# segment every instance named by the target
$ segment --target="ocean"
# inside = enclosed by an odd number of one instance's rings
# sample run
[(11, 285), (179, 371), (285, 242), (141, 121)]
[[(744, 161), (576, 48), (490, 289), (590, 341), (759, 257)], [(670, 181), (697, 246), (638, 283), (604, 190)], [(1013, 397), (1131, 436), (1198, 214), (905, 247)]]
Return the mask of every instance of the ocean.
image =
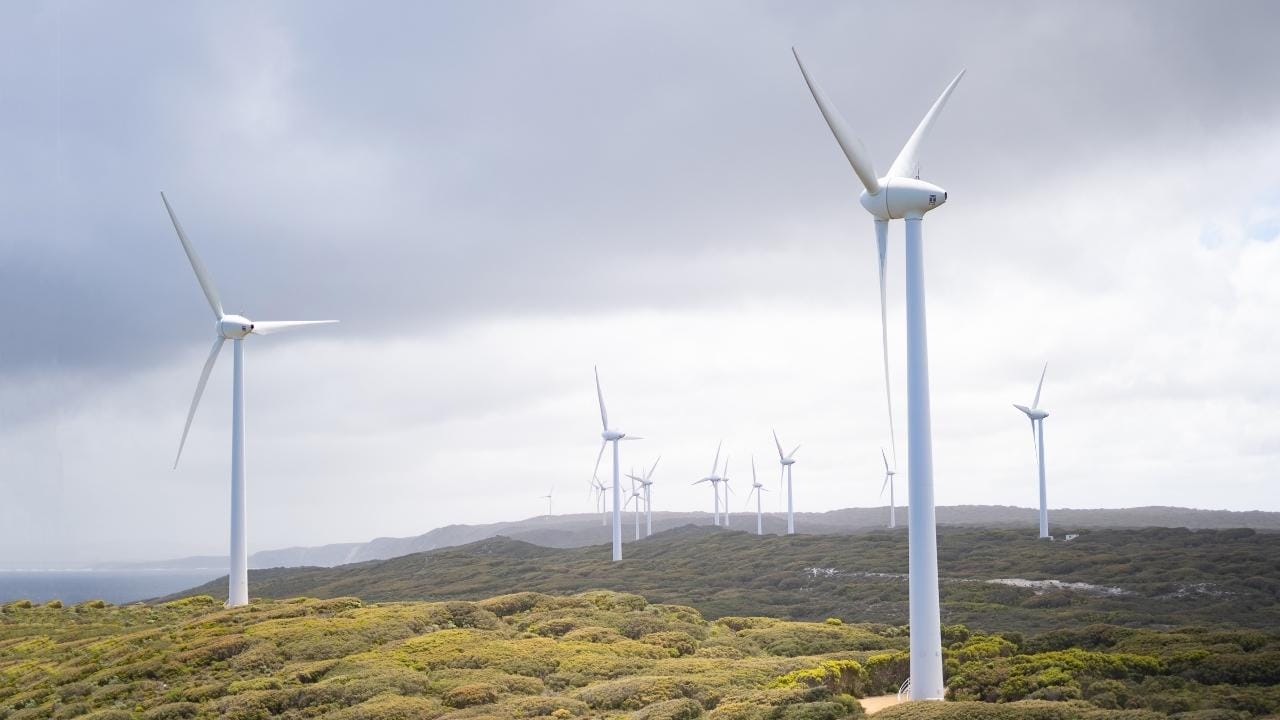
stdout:
[(62, 570), (0, 569), (0, 604), (24, 598), (39, 603), (57, 599), (69, 605), (91, 599), (100, 599), (116, 604), (126, 603), (163, 596), (202, 584), (225, 574), (226, 570)]

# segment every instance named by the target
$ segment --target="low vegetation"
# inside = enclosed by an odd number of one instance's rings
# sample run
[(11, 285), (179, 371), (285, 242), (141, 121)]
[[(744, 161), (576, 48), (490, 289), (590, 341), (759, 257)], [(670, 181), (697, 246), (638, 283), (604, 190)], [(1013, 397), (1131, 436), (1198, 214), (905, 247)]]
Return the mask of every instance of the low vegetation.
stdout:
[[(908, 674), (908, 631), (904, 627), (833, 617), (814, 622), (730, 614), (711, 621), (689, 606), (649, 602), (635, 594), (595, 591), (566, 596), (523, 592), (474, 601), (365, 603), (355, 598), (260, 600), (245, 608), (225, 609), (210, 596), (194, 596), (159, 604), (116, 607), (96, 601), (68, 607), (11, 602), (0, 613), (0, 719), (85, 718), (108, 720), (319, 718), (358, 720), (525, 718), (599, 718), (749, 720), (830, 720), (863, 716), (856, 698), (893, 692)], [(948, 685), (955, 702), (904, 705), (880, 712), (876, 718), (1190, 719), (1199, 720), (1259, 717), (1280, 711), (1280, 636), (1263, 630), (1186, 628), (1166, 630), (1098, 625), (1033, 635), (979, 633), (954, 624), (943, 629)]]
[[(606, 546), (554, 549), (498, 537), (460, 547), (332, 568), (300, 568), (253, 571), (250, 576), (251, 595), (265, 598), (357, 596), (366, 601), (478, 599), (521, 589), (564, 595), (601, 587), (640, 594), (654, 601), (695, 607), (706, 617), (760, 615), (816, 622), (833, 616), (900, 624), (907, 615), (907, 543), (904, 529), (845, 535), (758, 536), (708, 527), (686, 527), (627, 545), (622, 563), (612, 563)], [(1071, 542), (1037, 540), (1034, 531), (944, 527), (938, 535), (943, 621), (987, 631), (1015, 631), (1031, 634), (1098, 623), (1152, 627), (1231, 624), (1263, 629), (1280, 627), (1280, 534), (1240, 530), (1193, 530), (1166, 528), (1085, 531)], [(193, 591), (225, 598), (226, 578)], [(1033, 580), (1020, 586), (991, 580)]]

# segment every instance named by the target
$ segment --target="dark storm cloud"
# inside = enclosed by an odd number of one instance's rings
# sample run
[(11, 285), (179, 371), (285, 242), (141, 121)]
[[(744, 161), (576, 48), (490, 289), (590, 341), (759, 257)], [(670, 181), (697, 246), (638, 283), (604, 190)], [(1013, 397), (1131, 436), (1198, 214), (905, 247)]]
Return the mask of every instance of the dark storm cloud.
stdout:
[[(230, 304), (259, 316), (338, 316), (354, 320), (345, 333), (378, 333), (404, 321), (455, 324), (475, 315), (554, 311), (580, 306), (612, 287), (619, 303), (714, 303), (755, 289), (702, 272), (716, 256), (778, 244), (781, 222), (815, 207), (847, 202), (831, 185), (849, 179), (800, 84), (787, 48), (798, 42), (883, 169), (928, 102), (959, 66), (971, 70), (926, 156), (926, 169), (964, 180), (968, 188), (1021, 182), (1137, 147), (1151, 150), (1274, 118), (1280, 63), (1269, 37), (1278, 11), (1270, 3), (1095, 3), (1052, 4), (638, 4), (629, 6), (567, 3), (6, 5), (2, 137), (0, 304), (20, 314), (24, 332), (6, 339), (0, 362), (8, 371), (31, 371), (55, 359), (66, 367), (119, 368), (161, 361), (208, 319), (156, 193), (166, 188)], [(659, 274), (668, 276), (661, 293), (641, 292)]]

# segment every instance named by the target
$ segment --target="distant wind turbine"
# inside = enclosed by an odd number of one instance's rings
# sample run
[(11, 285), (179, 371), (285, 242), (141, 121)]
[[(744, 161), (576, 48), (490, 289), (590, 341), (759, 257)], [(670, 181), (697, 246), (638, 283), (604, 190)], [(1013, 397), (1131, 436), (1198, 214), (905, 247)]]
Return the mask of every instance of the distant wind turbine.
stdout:
[(632, 480), (640, 483), (643, 489), (645, 506), (646, 520), (646, 528), (645, 537), (652, 535), (652, 516), (651, 487), (653, 483), (652, 477), (661, 458), (660, 456), (645, 474), (643, 478), (633, 475), (627, 476)]
[(786, 481), (787, 513), (787, 534), (795, 534), (793, 504), (792, 479), (792, 467), (795, 462), (793, 455), (801, 448), (799, 444), (789, 453), (784, 453), (775, 429), (773, 434), (779, 457), (782, 475)]
[[(903, 147), (885, 177), (878, 176), (864, 146), (806, 68), (798, 53), (792, 48), (801, 73), (823, 117), (865, 190), (860, 197), (861, 204), (874, 218), (882, 278), (887, 252), (888, 222), (893, 219), (905, 219), (906, 231), (905, 274), (906, 282), (909, 485), (909, 561), (910, 689), (911, 700), (940, 700), (944, 698), (935, 511), (934, 501), (922, 225), (924, 215), (948, 201), (946, 190), (920, 179), (920, 147), (964, 73), (960, 72), (936, 100)], [(883, 309), (884, 285), (882, 280), (882, 341), (887, 341)]]
[(642, 438), (627, 435), (623, 432), (610, 428), (600, 383), (597, 366), (595, 370), (596, 385), (602, 424), (602, 444), (598, 455), (593, 477), (598, 477), (598, 469), (606, 447), (611, 441), (613, 445), (612, 502), (613, 514), (612, 541), (612, 560), (616, 562), (622, 560), (621, 517), (621, 497), (619, 476), (620, 472), (618, 441), (623, 440), (637, 440)]
[(634, 511), (634, 539), (639, 540), (641, 536), (640, 533), (641, 515), (644, 497), (639, 488), (638, 484), (633, 482), (631, 492), (625, 505), (630, 505), (634, 501), (635, 506)]
[(752, 492), (754, 493), (757, 501), (757, 535), (762, 535), (762, 505), (761, 500), (763, 492), (768, 491), (764, 487), (758, 480), (756, 473), (756, 467), (754, 461), (754, 456), (752, 456), (752, 473), (753, 485), (747, 499), (747, 507), (749, 507)]
[(593, 477), (590, 484), (590, 495), (595, 506), (595, 510), (601, 514), (601, 522), (602, 526), (607, 526), (607, 509), (605, 501), (605, 495), (607, 488), (599, 481), (598, 477)]
[(722, 479), (717, 475), (717, 471), (719, 464), (719, 458), (722, 442), (717, 447), (715, 458), (713, 462), (713, 469), (709, 475), (692, 483), (694, 485), (708, 482), (712, 484), (714, 495), (714, 525), (719, 526), (720, 512), (720, 506), (719, 483)]
[(184, 251), (216, 319), (215, 330), (216, 336), (199, 378), (189, 410), (174, 464), (176, 470), (196, 411), (214, 365), (226, 340), (232, 340), (233, 349), (232, 422), (231, 496), (230, 556), (228, 607), (248, 605), (246, 508), (245, 487), (243, 381), (243, 341), (250, 335), (264, 335), (304, 325), (337, 323), (336, 320), (302, 321), (254, 321), (242, 316), (225, 313), (211, 276), (188, 239), (162, 191), (161, 196)]
[(1046, 362), (1031, 407), (1013, 404), (1030, 419), (1034, 445), (1037, 451), (1039, 479), (1039, 538), (1050, 538), (1048, 520), (1045, 472), (1043, 421), (1049, 414), (1045, 411), (1039, 408), (1039, 401), (1047, 367)]
[(552, 509), (552, 505), (554, 490), (554, 484), (550, 489), (548, 494), (540, 497), (548, 501), (548, 509), (547, 518), (551, 520), (553, 513)]
[(893, 479), (896, 473), (889, 464), (883, 448), (881, 448), (885, 469), (885, 476), (880, 493), (883, 496), (885, 489), (889, 489), (889, 520), (888, 527), (891, 529), (896, 528), (896, 510), (894, 492), (894, 484)]
[(724, 490), (724, 527), (730, 527), (730, 495), (732, 491), (730, 487), (730, 480), (728, 471), (729, 463), (729, 456), (726, 456), (722, 479)]

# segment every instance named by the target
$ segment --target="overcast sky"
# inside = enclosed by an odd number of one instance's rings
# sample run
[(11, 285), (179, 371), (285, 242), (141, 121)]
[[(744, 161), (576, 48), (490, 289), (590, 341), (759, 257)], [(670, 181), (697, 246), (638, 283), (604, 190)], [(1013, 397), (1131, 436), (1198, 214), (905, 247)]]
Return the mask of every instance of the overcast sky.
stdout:
[[(8, 2), (0, 6), (0, 463), (0, 562), (159, 558), (227, 550), (231, 353), (215, 369), (178, 471), (170, 469), (192, 391), (213, 335), (212, 320), (157, 194), (165, 190), (216, 281), (227, 309), (256, 319), (341, 318), (341, 324), (246, 342), (247, 469), (251, 550), (417, 534), (446, 523), (508, 520), (536, 514), (554, 484), (557, 512), (583, 512), (600, 429), (590, 369), (599, 362), (612, 420), (647, 440), (624, 445), (624, 470), (660, 455), (654, 509), (710, 509), (709, 493), (688, 484), (705, 474), (721, 437), (745, 497), (751, 453), (773, 488), (779, 471), (769, 428), (800, 449), (795, 477), (798, 510), (880, 505), (880, 447), (886, 444), (873, 223), (856, 202), (860, 187), (816, 109), (789, 52), (794, 43), (885, 171), (929, 104), (961, 67), (968, 70), (922, 154), (923, 178), (947, 188), (951, 200), (925, 222), (937, 502), (1036, 504), (1034, 453), (1026, 420), (1010, 403), (1029, 403), (1043, 362), (1050, 362), (1043, 395), (1050, 507), (1184, 506), (1278, 511), (1280, 306), (1280, 53), (1274, 41), (1280, 7), (1268, 2), (1152, 3), (567, 2), (335, 3)], [(890, 330), (902, 469), (906, 471), (902, 223), (891, 225)]]

